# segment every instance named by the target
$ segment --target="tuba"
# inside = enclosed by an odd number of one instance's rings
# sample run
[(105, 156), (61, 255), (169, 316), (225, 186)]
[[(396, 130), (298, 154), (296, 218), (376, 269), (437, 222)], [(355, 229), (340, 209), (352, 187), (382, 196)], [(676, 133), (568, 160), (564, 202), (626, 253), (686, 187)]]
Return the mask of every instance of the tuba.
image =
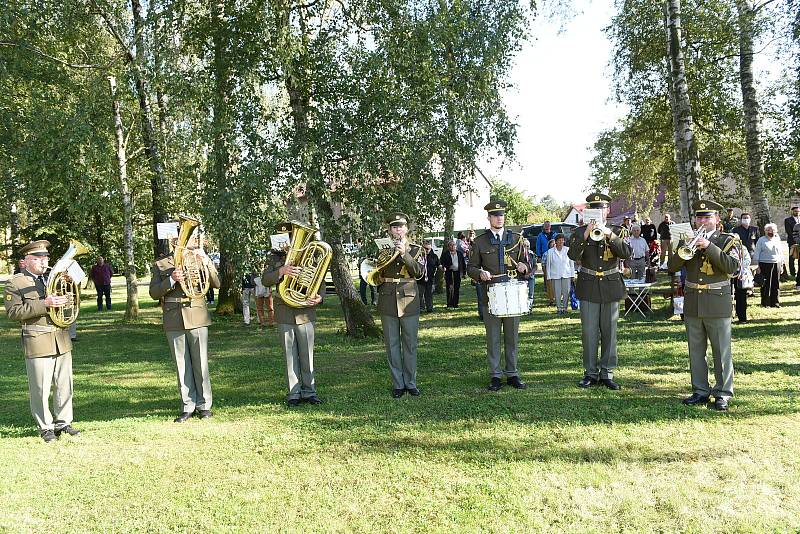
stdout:
[(283, 301), (290, 307), (299, 308), (307, 306), (307, 301), (317, 295), (332, 257), (332, 249), (328, 243), (313, 238), (317, 229), (297, 221), (292, 221), (293, 230), (292, 237), (286, 258), (285, 265), (291, 265), (301, 268), (301, 274), (284, 276), (278, 286), (278, 292)]
[(173, 252), (175, 269), (183, 271), (184, 280), (180, 282), (180, 286), (186, 296), (193, 299), (202, 298), (210, 290), (210, 279), (208, 267), (201, 257), (194, 250), (186, 247), (196, 227), (200, 226), (200, 221), (188, 216), (180, 215), (179, 232), (176, 245)]
[(62, 307), (51, 307), (48, 311), (48, 316), (55, 326), (62, 328), (68, 328), (78, 317), (80, 306), (80, 285), (73, 280), (67, 281), (65, 276), (75, 257), (85, 254), (89, 251), (86, 246), (75, 240), (71, 240), (67, 250), (49, 273), (46, 286), (46, 295), (65, 296), (68, 302)]

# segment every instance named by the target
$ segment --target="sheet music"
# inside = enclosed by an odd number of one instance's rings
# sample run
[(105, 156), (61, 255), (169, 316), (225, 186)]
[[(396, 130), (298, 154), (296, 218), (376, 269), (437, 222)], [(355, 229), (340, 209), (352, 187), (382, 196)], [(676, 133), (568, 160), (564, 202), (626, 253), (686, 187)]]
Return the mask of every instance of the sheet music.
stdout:
[(670, 225), (670, 229), (671, 239), (676, 242), (681, 238), (685, 239), (693, 237), (695, 232), (690, 223), (678, 223)]
[(596, 209), (584, 209), (582, 213), (583, 220), (585, 224), (589, 224), (590, 221), (593, 220), (598, 224), (603, 224), (604, 220), (603, 209)]
[(277, 250), (284, 250), (290, 246), (290, 238), (288, 233), (278, 233), (280, 234), (271, 235), (270, 237), (272, 249)]
[(178, 237), (178, 222), (168, 222), (166, 223), (157, 223), (157, 233), (158, 239), (170, 239)]
[(72, 261), (72, 262), (67, 269), (67, 273), (72, 279), (75, 284), (81, 285), (86, 276), (84, 271), (76, 261)]
[(379, 250), (390, 249), (395, 249), (394, 241), (389, 238), (378, 238), (373, 240)]

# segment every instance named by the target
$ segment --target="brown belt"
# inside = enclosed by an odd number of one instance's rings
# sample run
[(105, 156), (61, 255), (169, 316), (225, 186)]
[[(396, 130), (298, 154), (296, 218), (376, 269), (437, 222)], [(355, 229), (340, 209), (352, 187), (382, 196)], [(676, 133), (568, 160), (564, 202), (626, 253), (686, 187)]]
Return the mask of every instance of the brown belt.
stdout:
[(615, 267), (606, 271), (595, 271), (584, 267), (580, 267), (580, 272), (581, 272), (601, 278), (604, 276), (616, 273), (619, 273), (619, 268)]
[(700, 284), (686, 280), (685, 287), (696, 289), (716, 289), (725, 288), (730, 286), (730, 281), (717, 282), (706, 284)]

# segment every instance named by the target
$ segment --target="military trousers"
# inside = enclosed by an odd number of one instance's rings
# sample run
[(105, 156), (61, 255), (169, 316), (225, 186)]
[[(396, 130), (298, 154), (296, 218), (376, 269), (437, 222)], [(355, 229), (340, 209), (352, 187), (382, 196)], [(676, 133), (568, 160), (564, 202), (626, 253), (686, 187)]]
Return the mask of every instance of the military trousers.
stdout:
[[(518, 337), (520, 317), (498, 317), (489, 312), (487, 307), (483, 309), (483, 319), (486, 331), (487, 357), (491, 378), (499, 378), (503, 376), (510, 377), (518, 376)], [(501, 368), (500, 352), (501, 334), (503, 338), (505, 362), (505, 367)]]
[[(705, 396), (711, 396), (729, 398), (733, 396), (733, 366), (731, 350), (731, 317), (713, 318), (703, 318), (684, 316), (688, 342), (691, 378), (693, 392)], [(711, 345), (714, 365), (715, 386), (711, 389), (708, 378), (707, 347), (709, 340)]]
[[(71, 424), (73, 420), (73, 409), (72, 405), (73, 393), (72, 358), (71, 351), (63, 354), (45, 357), (33, 358), (26, 358), (26, 369), (28, 381), (31, 412), (40, 431), (60, 429)], [(53, 390), (52, 414), (49, 405), (49, 400), (52, 385)]]
[(390, 372), (394, 389), (409, 389), (416, 388), (418, 328), (419, 320), (419, 314), (399, 316), (380, 315)]
[[(617, 365), (617, 325), (619, 314), (619, 301), (602, 303), (580, 300), (580, 310), (582, 334), (583, 363), (586, 377), (594, 379), (612, 379), (614, 370)], [(598, 344), (600, 348), (600, 358), (598, 362)]]
[(202, 410), (211, 410), (212, 396), (208, 362), (207, 344), (208, 340), (208, 327), (200, 327), (188, 330), (167, 331), (166, 335), (172, 355), (176, 363), (177, 378), (182, 404), (182, 412), (193, 412), (197, 409)]
[(287, 399), (296, 399), (312, 397), (316, 395), (313, 359), (315, 328), (312, 322), (301, 324), (284, 324), (278, 323), (277, 327), (279, 340), (283, 347), (286, 363), (288, 390)]

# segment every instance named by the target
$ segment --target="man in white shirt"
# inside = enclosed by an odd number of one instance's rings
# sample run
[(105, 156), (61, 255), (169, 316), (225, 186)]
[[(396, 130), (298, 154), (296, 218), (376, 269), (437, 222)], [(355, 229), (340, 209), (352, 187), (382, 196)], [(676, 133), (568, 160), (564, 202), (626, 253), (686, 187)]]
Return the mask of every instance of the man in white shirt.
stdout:
[(635, 280), (644, 279), (647, 265), (647, 258), (649, 251), (649, 247), (647, 242), (641, 235), (641, 229), (638, 225), (634, 225), (631, 229), (632, 235), (627, 241), (632, 250), (631, 258), (627, 261), (631, 270), (631, 278)]

